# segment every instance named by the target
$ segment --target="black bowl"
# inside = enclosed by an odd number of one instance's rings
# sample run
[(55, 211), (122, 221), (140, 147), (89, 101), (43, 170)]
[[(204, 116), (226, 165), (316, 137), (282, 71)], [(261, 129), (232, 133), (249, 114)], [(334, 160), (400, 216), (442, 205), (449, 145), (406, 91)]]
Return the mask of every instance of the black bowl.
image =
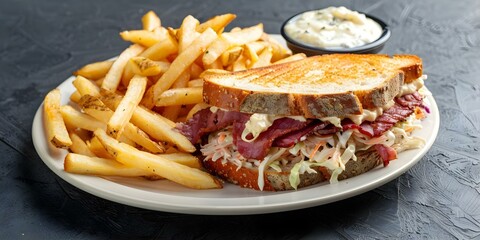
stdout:
[(385, 22), (378, 18), (371, 15), (360, 12), (359, 13), (365, 14), (365, 16), (371, 19), (379, 24), (383, 30), (381, 36), (376, 40), (370, 43), (363, 45), (355, 47), (349, 48), (326, 48), (318, 47), (303, 43), (296, 40), (290, 37), (285, 31), (285, 27), (289, 22), (294, 21), (303, 13), (316, 10), (309, 10), (296, 14), (285, 21), (282, 25), (281, 30), (281, 34), (286, 41), (288, 48), (294, 53), (304, 53), (308, 56), (327, 54), (338, 53), (377, 53), (382, 50), (385, 44), (391, 36), (391, 32), (388, 26)]

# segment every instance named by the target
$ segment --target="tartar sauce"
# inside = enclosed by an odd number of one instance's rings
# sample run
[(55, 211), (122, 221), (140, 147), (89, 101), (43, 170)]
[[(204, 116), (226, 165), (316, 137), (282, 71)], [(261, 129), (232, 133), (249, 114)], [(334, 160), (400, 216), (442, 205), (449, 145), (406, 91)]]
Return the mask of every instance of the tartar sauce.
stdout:
[(362, 14), (348, 9), (344, 7), (329, 7), (324, 9), (305, 12), (285, 25), (285, 32), (292, 38), (296, 40), (312, 46), (328, 48), (350, 48), (364, 45), (372, 42), (378, 39), (382, 33), (382, 28), (378, 23)]

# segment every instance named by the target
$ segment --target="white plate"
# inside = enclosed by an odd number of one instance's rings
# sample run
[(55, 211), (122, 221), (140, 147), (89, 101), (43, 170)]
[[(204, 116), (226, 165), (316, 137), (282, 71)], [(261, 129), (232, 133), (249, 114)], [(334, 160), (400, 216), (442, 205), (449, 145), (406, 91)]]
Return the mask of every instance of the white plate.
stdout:
[[(333, 184), (319, 184), (295, 191), (273, 192), (264, 192), (241, 188), (235, 185), (225, 183), (223, 189), (213, 190), (193, 190), (168, 181), (150, 181), (139, 178), (105, 178), (64, 173), (63, 166), (63, 161), (67, 151), (56, 149), (46, 142), (45, 131), (43, 125), (43, 104), (39, 107), (34, 118), (32, 129), (32, 136), (35, 149), (43, 161), (55, 174), (76, 187), (99, 197), (123, 204), (147, 209), (180, 213), (216, 215), (237, 215), (279, 212), (316, 206), (348, 198), (376, 188), (396, 178), (408, 170), (422, 158), (431, 147), (437, 135), (440, 121), (438, 108), (433, 97), (428, 95), (427, 99), (431, 102), (431, 113), (423, 122), (424, 128), (414, 134), (426, 140), (425, 147), (400, 153), (397, 160), (393, 161), (386, 167), (378, 167), (364, 174)], [(75, 90), (72, 84), (74, 77), (70, 77), (58, 86), (62, 94), (62, 104), (69, 104), (69, 97)], [(277, 39), (283, 42), (276, 34)]]

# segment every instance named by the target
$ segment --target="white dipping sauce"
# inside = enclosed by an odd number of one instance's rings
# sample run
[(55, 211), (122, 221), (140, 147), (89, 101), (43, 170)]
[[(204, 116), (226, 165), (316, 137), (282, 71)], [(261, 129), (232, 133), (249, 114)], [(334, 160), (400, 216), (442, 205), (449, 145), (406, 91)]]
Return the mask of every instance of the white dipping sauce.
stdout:
[(284, 30), (291, 38), (303, 43), (317, 47), (330, 48), (350, 48), (364, 45), (372, 42), (378, 39), (382, 33), (382, 28), (378, 23), (362, 14), (348, 9), (344, 7), (331, 7), (323, 9), (306, 12), (300, 15), (293, 21), (287, 23)]

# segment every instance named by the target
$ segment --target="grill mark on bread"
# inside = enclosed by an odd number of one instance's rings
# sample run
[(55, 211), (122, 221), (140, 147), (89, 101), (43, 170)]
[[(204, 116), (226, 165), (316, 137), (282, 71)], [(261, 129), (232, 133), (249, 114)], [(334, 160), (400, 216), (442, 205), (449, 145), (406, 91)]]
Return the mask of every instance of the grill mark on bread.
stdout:
[[(399, 55), (391, 57), (387, 55), (369, 54), (332, 54), (312, 57), (297, 61), (260, 68), (231, 73), (204, 74), (204, 101), (209, 104), (232, 111), (238, 111), (250, 113), (260, 113), (282, 115), (301, 115), (311, 118), (319, 118), (331, 116), (344, 116), (348, 114), (361, 114), (363, 108), (369, 108), (382, 107), (393, 99), (400, 91), (400, 87), (405, 83), (409, 83), (418, 78), (422, 75), (422, 63), (419, 57), (412, 55)], [(308, 85), (305, 81), (311, 81)]]

